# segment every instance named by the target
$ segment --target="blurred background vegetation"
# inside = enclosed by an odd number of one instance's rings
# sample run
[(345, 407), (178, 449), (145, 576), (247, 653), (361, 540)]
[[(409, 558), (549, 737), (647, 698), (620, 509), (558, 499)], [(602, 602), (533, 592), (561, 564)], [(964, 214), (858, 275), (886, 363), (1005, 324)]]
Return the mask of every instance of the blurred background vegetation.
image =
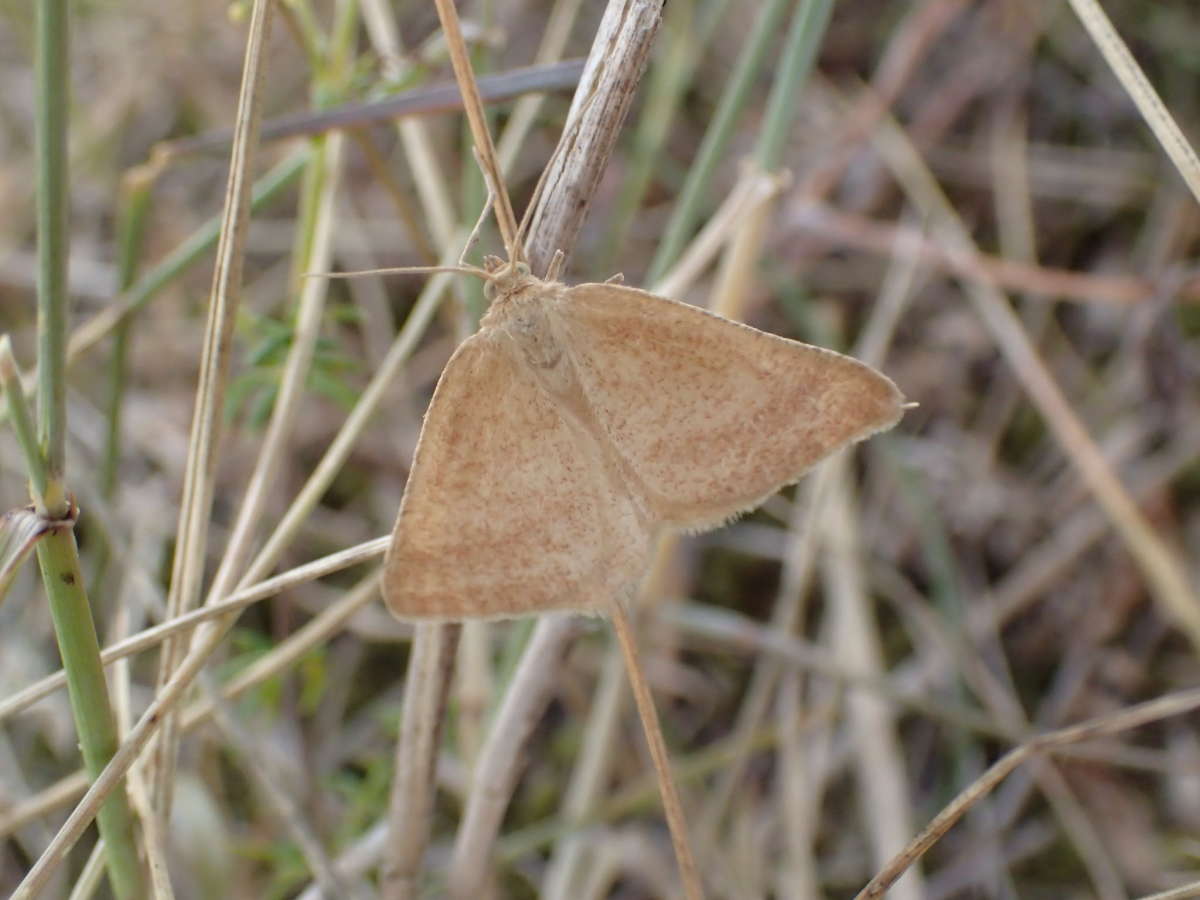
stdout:
[[(659, 574), (642, 643), (715, 897), (851, 897), (891, 853), (1022, 736), (1110, 713), (1200, 682), (1197, 646), (1172, 603), (1200, 603), (1200, 285), (1197, 204), (1067, 3), (1026, 0), (844, 0), (835, 4), (776, 161), (787, 172), (738, 314), (758, 327), (843, 350), (882, 327), (881, 366), (918, 405), (895, 431), (866, 445), (826, 496), (805, 482), (729, 528), (683, 541)], [(90, 322), (134, 284), (138, 311), (76, 359), (69, 383), (68, 483), (84, 512), (77, 530), (102, 645), (118, 635), (118, 609), (133, 607), (134, 631), (160, 616), (170, 568), (213, 264), (202, 231), (222, 207), (229, 145), (169, 144), (231, 127), (241, 73), (247, 9), (239, 5), (79, 2), (72, 7), (70, 134), (71, 327)], [(235, 747), (221, 729), (201, 722), (183, 741), (169, 849), (178, 897), (292, 897), (310, 888), (312, 871), (252, 774), (272, 770), (329, 858), (361, 856), (352, 874), (370, 884), (379, 858), (410, 632), (371, 601), (280, 666), (254, 670), (366, 574), (365, 568), (294, 587), (245, 611), (211, 669), (218, 684), (258, 670), (227, 709), (248, 741)], [(1173, 717), (1018, 771), (937, 844), (896, 897), (1142, 897), (1200, 877), (1200, 719)], [(655, 259), (763, 3), (671, 0), (647, 70), (565, 276), (650, 286), (673, 260)], [(314, 227), (316, 137), (263, 138), (253, 174), (279, 182), (253, 215), (209, 542), (215, 568), (275, 403)], [(416, 176), (394, 120), (357, 122), (339, 158), (329, 270), (433, 263), (456, 227), (471, 227), (484, 195), (459, 115), (443, 110), (420, 118), (442, 181)], [(432, 4), (297, 0), (278, 8), (262, 96), (267, 119), (401, 94), (451, 77)], [(389, 532), (433, 382), (480, 302), (474, 285), (460, 285), (440, 310), (340, 471), (280, 560), (279, 571)], [(332, 284), (295, 429), (279, 457), (260, 542), (314, 469), (414, 307), (423, 280), (400, 277)], [(534, 897), (570, 823), (563, 806), (609, 652), (609, 630), (590, 622), (561, 663), (557, 698), (536, 730), (500, 843), (495, 896)], [(36, 361), (31, 4), (8, 2), (0, 26), (0, 323), (27, 371)], [(0, 891), (16, 885), (82, 792), (74, 726), (62, 691), (6, 717), (0, 730)], [(592, 896), (655, 897), (675, 876), (635, 718), (627, 703), (606, 734), (605, 794), (587, 813)], [(492, 624), (462, 648), (465, 669), (449, 703), (426, 890), (437, 897), (475, 753), (531, 625)], [(1106, 1), (1105, 9), (1186, 133), (1196, 135), (1200, 18), (1191, 2)], [(573, 15), (562, 59), (586, 56), (604, 5), (488, 0), (460, 6), (481, 73), (503, 73), (532, 63), (550, 20)], [(1030, 385), (1047, 384), (1088, 432), (1150, 528), (1141, 537), (1172, 558), (1191, 584), (1173, 600), (1143, 574), (1131, 529), (1099, 504), (1054, 412)], [(698, 227), (734, 189), (760, 144), (792, 6), (734, 109), (733, 128), (699, 189)], [(0, 610), (0, 700), (60, 666), (39, 584), (28, 566)], [(509, 173), (520, 210), (560, 135), (571, 90), (550, 91)], [(0, 509), (28, 503), (20, 456), (7, 430), (0, 433)], [(136, 715), (155, 689), (156, 653), (133, 656), (129, 697)], [(1007, 338), (991, 324), (980, 292), (1000, 291), (1023, 337)], [(956, 245), (920, 167), (929, 170), (976, 247)], [(402, 55), (386, 56), (364, 20), (392, 17)], [(778, 666), (757, 717), (746, 713), (767, 659)], [(717, 276), (707, 271), (680, 298), (706, 305)], [(89, 836), (54, 889), (66, 893), (94, 837)], [(1044, 367), (1021, 375), (1024, 347), (1034, 347)], [(512, 99), (494, 103), (498, 127), (511, 119)], [(477, 256), (501, 250), (487, 228)], [(904, 171), (900, 128), (916, 153)], [(450, 200), (432, 214), (422, 190)], [(797, 624), (778, 627), (785, 604)]]

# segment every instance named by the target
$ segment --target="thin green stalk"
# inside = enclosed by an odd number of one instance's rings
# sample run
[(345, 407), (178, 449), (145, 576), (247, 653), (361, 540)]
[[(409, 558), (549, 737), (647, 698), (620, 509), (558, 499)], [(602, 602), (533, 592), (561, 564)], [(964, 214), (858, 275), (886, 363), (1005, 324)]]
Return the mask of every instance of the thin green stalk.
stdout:
[[(646, 80), (646, 100), (632, 139), (632, 148), (628, 169), (622, 180), (621, 190), (601, 257), (600, 271), (607, 273), (622, 269), (618, 259), (647, 191), (682, 98), (701, 55), (727, 6), (727, 0), (707, 0), (705, 7), (696, 16), (693, 2), (673, 2), (667, 4), (662, 29), (662, 48)], [(693, 19), (699, 19), (699, 26), (693, 26)]]
[(833, 0), (804, 0), (795, 13), (786, 41), (780, 66), (776, 73), (757, 149), (757, 158), (764, 171), (773, 172), (780, 167), (784, 150), (799, 104), (798, 96), (804, 87), (825, 33), (833, 6)]
[[(68, 44), (68, 8), (66, 0), (39, 0), (36, 7), (36, 132), (39, 277), (38, 288), (38, 439), (45, 466), (45, 484), (38, 497), (39, 513), (56, 524), (45, 533), (36, 549), (68, 684), (72, 709), (86, 770), (95, 779), (117, 749), (117, 737), (94, 626), (78, 560), (70, 504), (64, 484), (66, 416), (65, 389), (67, 314), (68, 205), (67, 132), (69, 55)], [(98, 814), (99, 831), (106, 847), (106, 861), (113, 890), (120, 899), (144, 897), (143, 877), (134, 840), (133, 823), (125, 790), (115, 790)], [(11, 408), (19, 418), (22, 404), (14, 403)]]
[(291, 253), (290, 280), (292, 292), (298, 292), (312, 259), (316, 230), (315, 225), (325, 181), (325, 168), (321, 162), (326, 150), (326, 137), (322, 136), (310, 140), (309, 163), (301, 180), (296, 217), (297, 225), (294, 232)]
[(4, 390), (10, 421), (24, 457), (35, 506), (40, 508), (44, 505), (41, 500), (46, 489), (47, 475), (45, 460), (37, 440), (34, 422), (22, 388), (21, 379), (13, 353), (9, 336), (0, 334), (0, 384)]
[(357, 39), (361, 22), (359, 3), (344, 3), (339, 5), (331, 30), (328, 49), (324, 63), (325, 76), (333, 76), (341, 88), (347, 88), (353, 77), (357, 46)]
[[(799, 93), (811, 67), (829, 18), (832, 0), (804, 0), (797, 5), (783, 48), (780, 65), (775, 69), (772, 90), (756, 149), (755, 164), (761, 173), (774, 173), (779, 167), (794, 118)], [(727, 315), (740, 316), (760, 261), (773, 205), (769, 201), (757, 205), (741, 222), (724, 254), (717, 284), (713, 291), (713, 308)]]
[(736, 67), (722, 95), (712, 121), (689, 172), (680, 196), (645, 281), (648, 285), (659, 281), (671, 264), (676, 261), (690, 237), (717, 163), (731, 138), (736, 118), (742, 110), (768, 46), (776, 34), (784, 12), (791, 4), (790, 0), (768, 0), (760, 10), (753, 32), (743, 48)]
[[(163, 289), (215, 247), (220, 234), (221, 216), (213, 216), (199, 227), (161, 261), (146, 271), (130, 289), (117, 302), (79, 329), (72, 337), (68, 350), (68, 362), (72, 363), (117, 324), (141, 309)], [(283, 160), (254, 184), (250, 211), (257, 212), (282, 194), (304, 171), (311, 152), (307, 147)]]
[[(72, 524), (65, 522), (47, 533), (37, 545), (37, 555), (48, 597), (58, 645), (68, 683), (69, 697), (86, 771), (93, 780), (101, 773), (117, 749), (118, 741), (96, 635), (80, 568)], [(116, 895), (131, 900), (145, 896), (142, 871), (134, 841), (134, 824), (124, 786), (111, 794), (97, 815), (98, 828), (105, 843), (110, 882)]]
[(320, 25), (319, 20), (309, 0), (293, 0), (293, 2), (280, 5), (281, 9), (287, 9), (289, 21), (295, 26), (294, 34), (304, 49), (311, 71), (318, 71), (326, 57), (326, 38)]
[[(131, 320), (127, 316), (114, 329), (112, 351), (108, 365), (107, 395), (105, 400), (107, 429), (99, 469), (99, 492), (105, 500), (111, 499), (116, 489), (122, 446), (121, 442)], [(143, 166), (127, 171), (122, 181), (119, 193), (116, 231), (118, 251), (118, 284), (121, 291), (127, 291), (134, 281), (145, 229), (154, 178), (153, 172)], [(108, 593), (104, 587), (111, 556), (111, 548), (107, 531), (99, 528), (90, 581), (93, 599), (100, 603)]]
[[(122, 292), (127, 291), (134, 282), (145, 229), (153, 179), (144, 175), (143, 170), (135, 169), (128, 173), (122, 184), (117, 230), (118, 252), (118, 283)], [(108, 429), (100, 470), (100, 489), (103, 497), (110, 498), (116, 485), (116, 477), (120, 456), (121, 416), (127, 366), (129, 318), (125, 318), (115, 329), (112, 357), (110, 361), (107, 404), (107, 419)]]
[(67, 308), (68, 203), (67, 116), (69, 106), (68, 83), (68, 19), (67, 0), (40, 0), (36, 5), (36, 123), (35, 140), (37, 165), (38, 259), (39, 268), (38, 293), (38, 435), (49, 478), (40, 501), (48, 505), (38, 511), (58, 518), (66, 514), (69, 505), (61, 482), (65, 463), (65, 351)]

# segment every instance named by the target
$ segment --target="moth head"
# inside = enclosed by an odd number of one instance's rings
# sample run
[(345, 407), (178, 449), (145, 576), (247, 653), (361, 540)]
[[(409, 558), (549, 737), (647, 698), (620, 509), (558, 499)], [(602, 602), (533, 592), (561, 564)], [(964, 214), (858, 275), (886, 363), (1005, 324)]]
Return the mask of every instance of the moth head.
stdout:
[[(520, 261), (509, 263), (502, 263), (494, 257), (485, 260), (485, 268), (489, 271), (490, 275), (484, 286), (484, 296), (490, 303), (497, 297), (513, 292), (532, 277), (530, 267), (525, 263)], [(490, 260), (497, 260), (493, 264)]]

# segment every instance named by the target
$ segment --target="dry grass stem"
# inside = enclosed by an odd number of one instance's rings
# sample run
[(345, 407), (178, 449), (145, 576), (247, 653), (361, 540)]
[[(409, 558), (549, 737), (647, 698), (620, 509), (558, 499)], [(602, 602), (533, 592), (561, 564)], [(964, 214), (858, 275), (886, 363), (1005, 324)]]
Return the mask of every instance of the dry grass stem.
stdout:
[(1007, 753), (949, 803), (903, 850), (875, 875), (857, 896), (863, 900), (883, 896), (912, 863), (922, 857), (962, 816), (1023, 763), (1038, 754), (1049, 753), (1072, 744), (1136, 728), (1155, 721), (1188, 713), (1200, 706), (1200, 690), (1190, 690), (1168, 695), (1115, 713), (1039, 736)]
[[(310, 278), (302, 281), (294, 331), (269, 424), (260, 444), (254, 468), (246, 485), (238, 511), (221, 563), (208, 590), (205, 606), (217, 602), (237, 587), (244, 587), (261, 575), (257, 570), (243, 572), (250, 557), (260, 522), (266, 512), (267, 498), (277, 480), (279, 467), (299, 414), (321, 327), (327, 291), (326, 279)], [(341, 134), (328, 136), (318, 156), (314, 176), (321, 186), (315, 217), (315, 232), (311, 245), (311, 258), (305, 262), (318, 272), (329, 268), (334, 220), (334, 202), (339, 181), (343, 141)]]
[[(1029, 293), (1044, 301), (1062, 300), (1080, 303), (1096, 303), (1123, 306), (1152, 302), (1163, 291), (1163, 286), (1145, 277), (1115, 274), (1092, 274), (1041, 266), (1008, 257), (999, 257), (963, 248), (956, 251), (916, 228), (881, 223), (822, 204), (801, 202), (787, 212), (789, 224), (821, 238), (879, 254), (891, 254), (902, 236), (909, 242), (906, 252), (923, 265), (937, 266), (957, 275), (1008, 290)], [(1200, 279), (1189, 278), (1179, 287), (1180, 298), (1189, 302), (1200, 302)]]
[(541, 199), (533, 215), (525, 253), (535, 273), (544, 271), (557, 251), (570, 258), (585, 216), (605, 170), (646, 65), (650, 49), (661, 21), (662, 0), (609, 0), (601, 20), (563, 132), (561, 152), (557, 152), (545, 177)]
[(391, 826), (386, 854), (381, 873), (380, 895), (386, 900), (403, 900), (418, 897), (436, 785), (436, 766), (445, 719), (447, 695), (462, 626), (458, 624), (422, 623), (415, 626), (408, 668), (388, 820)]
[[(103, 650), (101, 659), (106, 665), (129, 655), (156, 647), (169, 637), (190, 632), (201, 624), (220, 619), (295, 586), (378, 557), (386, 549), (387, 539), (380, 538), (366, 544), (344, 550), (259, 583), (240, 589), (225, 599), (145, 629)], [(65, 685), (65, 678), (60, 671), (8, 697), (0, 705), (0, 722)]]
[(1180, 886), (1174, 889), (1141, 896), (1138, 900), (1189, 900), (1200, 895), (1200, 881), (1194, 881), (1188, 884)]
[[(198, 384), (177, 529), (177, 544), (168, 594), (168, 616), (177, 616), (192, 609), (200, 599), (211, 513), (221, 420), (231, 360), (233, 330), (241, 295), (244, 245), (249, 224), (249, 200), (258, 125), (261, 117), (260, 96), (265, 46), (270, 33), (272, 4), (258, 0), (253, 5), (221, 228)], [(163, 817), (169, 812), (177, 747), (175, 721), (169, 710), (149, 768), (154, 806)], [(164, 686), (182, 660), (185, 647), (182, 641), (168, 641), (160, 658), (158, 684)]]
[(1200, 159), (1119, 35), (1097, 0), (1070, 0), (1071, 5), (1108, 63), (1113, 73), (1121, 82), (1163, 148), (1178, 170), (1196, 200), (1200, 202)]
[[(222, 687), (221, 696), (228, 702), (271, 677), (294, 666), (302, 655), (326, 641), (375, 595), (377, 578), (373, 575), (346, 594), (269, 653), (244, 670)], [(386, 540), (380, 539), (373, 543), (365, 556), (359, 551), (336, 554), (338, 562), (326, 569), (327, 561), (320, 560), (305, 567), (309, 574), (298, 579), (291, 572), (238, 593), (224, 609), (219, 605), (196, 610), (179, 620), (142, 631), (106, 649), (103, 659), (105, 663), (114, 662), (133, 653), (158, 645), (167, 631), (190, 631), (199, 622), (219, 617), (279, 593), (281, 585), (302, 583), (316, 576), (344, 568), (346, 559), (356, 563), (380, 555)], [(88, 784), (81, 772), (66, 777), (27, 803), (12, 808), (0, 820), (0, 836), (6, 835), (81, 796)], [(5, 709), (10, 713), (31, 704), (65, 684), (60, 673), (36, 684), (10, 699)], [(182, 726), (185, 731), (207, 720), (213, 710), (211, 700), (200, 700), (184, 712)]]
[(524, 259), (522, 249), (519, 245), (517, 222), (502, 174), (483, 109), (483, 103), (466, 48), (456, 10), (451, 0), (434, 0), (445, 36), (456, 79), (464, 101), (464, 111), (468, 120), (482, 172), (492, 194), (498, 226), (510, 261)]
[[(626, 679), (622, 654), (618, 648), (610, 645), (605, 652), (601, 672), (592, 700), (589, 715), (581, 735), (580, 751), (566, 789), (560, 812), (568, 823), (582, 824), (600, 805), (610, 774), (614, 748), (619, 738), (620, 717), (624, 706)], [(569, 900), (577, 895), (578, 885), (592, 842), (587, 831), (572, 832), (561, 836), (556, 842), (542, 883), (542, 894), (546, 900)]]
[(472, 776), (473, 789), (469, 795), (456, 838), (448, 875), (448, 896), (457, 900), (478, 896), (488, 882), (492, 866), (492, 848), (521, 767), (523, 749), (557, 688), (557, 668), (570, 642), (579, 633), (580, 623), (573, 615), (553, 613), (540, 616), (499, 706)]
[(671, 297), (684, 296), (720, 251), (743, 226), (758, 215), (758, 210), (769, 206), (771, 199), (782, 190), (786, 179), (780, 176), (761, 172), (753, 163), (742, 167), (738, 181), (674, 265), (652, 288), (653, 293)]
[(663, 806), (681, 875), (683, 891), (688, 900), (702, 900), (704, 891), (688, 837), (687, 821), (682, 806), (658, 716), (643, 667), (640, 662), (636, 639), (627, 612), (620, 602), (615, 602), (610, 616), (615, 629), (662, 794)]
[[(16, 139), (0, 166), (4, 253), (0, 255), (0, 377), (13, 401), (0, 401), (0, 753), (0, 895), (94, 897), (140, 857), (149, 897), (566, 897), (683, 896), (666, 818), (693, 895), (806, 898), (883, 889), (910, 866), (895, 896), (1197, 897), (1195, 780), (1200, 767), (1200, 574), (1187, 554), (1200, 534), (1196, 447), (1200, 445), (1200, 167), (1187, 136), (1194, 10), (1186, 3), (973, 4), (960, 0), (883, 4), (629, 0), (467, 4), (400, 4), (366, 1), (236, 7), (76, 5), (59, 73), (69, 73), (70, 259), (64, 479), (80, 512), (73, 529), (121, 741), (114, 763), (89, 784), (45, 601), (27, 562), (46, 530), (22, 507), (43, 490), (33, 402), (39, 353), (60, 354), (37, 321), (36, 147)], [(566, 617), (417, 627), (388, 613), (397, 582), (423, 580), (411, 556), (385, 579), (380, 565), (406, 484), (422, 489), (418, 440), (438, 377), (497, 291), (455, 272), (337, 280), (311, 274), (457, 264), (506, 251), (570, 285), (626, 279), (595, 291), (627, 323), (630, 284), (743, 319), (760, 330), (841, 349), (886, 373), (913, 402), (900, 426), (717, 530), (637, 543), (652, 569), (618, 626)], [(509, 549), (569, 547), (581, 490), (574, 482), (520, 526), (489, 510), (506, 484), (541, 490), (558, 454), (554, 438), (511, 446), (490, 423), (529, 394), (499, 378), (466, 394), (453, 447), (491, 445), (480, 487), (423, 492), (446, 518), (417, 532), (458, 536), (430, 558), (511, 576), (526, 553), (488, 559), (472, 523), (485, 518)], [(667, 373), (678, 363), (714, 373), (702, 401), (739, 396), (737, 372), (674, 328), (655, 344), (663, 368), (635, 376), (595, 427), (671, 419)], [(738, 408), (730, 436), (709, 430), (664, 456), (695, 477), (730, 446), (752, 463), (782, 447), (779, 429)], [(110, 868), (92, 816), (119, 781), (127, 788), (137, 832)], [(582, 324), (587, 341), (552, 340), (615, 378), (640, 364), (596, 364), (608, 339)], [(650, 680), (629, 704), (622, 653), (634, 629)], [(6, 134), (35, 134), (37, 104), (0, 104)], [(5, 10), (13, 35), (34, 36), (39, 3)], [(455, 594), (476, 605), (516, 602), (505, 585)], [(30, 60), (10, 55), (0, 69), (13, 86), (31, 82)], [(608, 603), (582, 579), (566, 602)], [(639, 319), (620, 352), (657, 332)], [(560, 554), (578, 564), (608, 540)], [(264, 49), (268, 8), (284, 17)]]
[[(831, 489), (823, 511), (824, 576), (832, 603), (832, 643), (840, 659), (852, 668), (869, 676), (879, 677), (886, 671), (878, 630), (861, 575), (860, 540), (856, 532), (852, 493), (848, 483), (847, 458), (843, 455), (829, 464)], [(895, 714), (881, 698), (860, 690), (850, 690), (845, 700), (849, 736), (855, 758), (855, 774), (861, 786), (860, 797), (872, 799), (860, 815), (870, 841), (873, 858), (880, 864), (902, 847), (912, 831), (913, 810), (897, 736)], [(892, 888), (891, 895), (898, 900), (918, 900), (926, 894), (925, 881), (914, 867)]]
[[(1030, 396), (1038, 406), (1065, 451), (1141, 567), (1158, 600), (1200, 651), (1200, 602), (1175, 551), (1155, 532), (1128, 494), (1030, 342), (1022, 324), (1000, 292), (988, 282), (969, 281), (964, 285), (978, 312)], [(892, 124), (881, 131), (876, 143), (915, 203), (930, 218), (931, 226), (952, 252), (968, 256), (976, 252), (969, 235), (917, 153), (898, 127)]]

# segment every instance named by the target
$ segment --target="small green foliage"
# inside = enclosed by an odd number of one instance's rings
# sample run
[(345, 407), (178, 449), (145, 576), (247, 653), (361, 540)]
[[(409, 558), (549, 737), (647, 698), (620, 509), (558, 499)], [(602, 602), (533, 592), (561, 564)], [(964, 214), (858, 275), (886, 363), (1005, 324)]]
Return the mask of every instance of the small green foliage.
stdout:
[(778, 301), (779, 306), (796, 333), (804, 340), (813, 332), (812, 296), (799, 281), (792, 277), (781, 275), (769, 275), (769, 281), (772, 290)]
[(359, 766), (353, 769), (344, 767), (328, 779), (329, 786), (342, 803), (335, 840), (340, 847), (346, 845), (380, 820), (386, 809), (392, 775), (392, 757), (387, 754), (376, 754), (362, 759)]
[(270, 839), (251, 839), (237, 844), (238, 851), (243, 857), (259, 863), (266, 877), (262, 883), (260, 896), (266, 900), (279, 900), (294, 895), (297, 889), (308, 883), (312, 879), (308, 867), (298, 847), (287, 838), (275, 837)]
[(410, 59), (408, 65), (390, 77), (384, 77), (372, 72), (362, 72), (364, 78), (370, 75), (373, 79), (370, 83), (370, 99), (380, 99), (392, 96), (417, 87), (429, 80), (430, 74), (428, 67)]
[(297, 671), (300, 681), (299, 707), (302, 714), (310, 715), (315, 712), (328, 686), (328, 655), (324, 645), (301, 657)]
[[(316, 710), (328, 684), (328, 659), (327, 648), (317, 646), (301, 657), (294, 674), (285, 676), (299, 678), (299, 711), (308, 716)], [(233, 654), (222, 668), (222, 680), (232, 677), (256, 662), (275, 648), (270, 638), (259, 630), (247, 628), (235, 628), (232, 633)], [(281, 713), (285, 675), (277, 675), (262, 681), (244, 695), (244, 702), (252, 707), (256, 716), (273, 718)]]
[[(231, 381), (226, 403), (226, 415), (231, 419), (243, 414), (251, 426), (259, 428), (264, 426), (273, 409), (278, 387), (294, 334), (292, 323), (244, 312), (241, 319), (241, 330), (249, 343), (245, 370)], [(341, 349), (333, 339), (321, 337), (317, 341), (307, 383), (313, 392), (330, 400), (343, 410), (351, 410), (358, 397), (358, 388), (347, 381), (346, 376), (361, 371), (360, 363)], [(335, 324), (352, 323), (358, 316), (349, 305), (335, 305), (330, 308), (329, 316)]]

